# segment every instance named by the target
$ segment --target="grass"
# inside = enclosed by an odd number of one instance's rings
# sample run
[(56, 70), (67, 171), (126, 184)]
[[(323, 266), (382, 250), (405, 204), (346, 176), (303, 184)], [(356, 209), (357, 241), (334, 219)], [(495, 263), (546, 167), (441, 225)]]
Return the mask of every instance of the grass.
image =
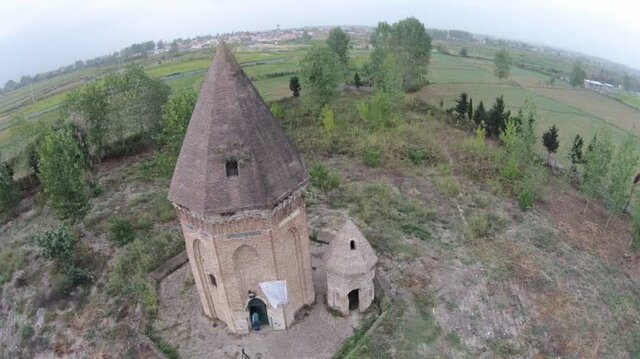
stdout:
[(395, 192), (384, 183), (372, 183), (359, 183), (346, 186), (346, 192), (343, 199), (344, 203), (349, 205), (351, 214), (367, 223), (372, 229), (365, 234), (375, 249), (381, 252), (411, 257), (420, 255), (421, 249), (417, 246), (401, 240), (405, 235), (423, 240), (431, 239), (431, 230), (429, 224), (434, 217), (433, 212), (417, 201)]

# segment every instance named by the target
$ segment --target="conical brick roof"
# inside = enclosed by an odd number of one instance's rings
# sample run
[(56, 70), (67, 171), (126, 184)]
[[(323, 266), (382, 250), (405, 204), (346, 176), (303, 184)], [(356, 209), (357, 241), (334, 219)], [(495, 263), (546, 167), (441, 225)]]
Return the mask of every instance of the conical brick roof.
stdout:
[[(200, 214), (226, 213), (249, 209), (269, 208), (307, 183), (307, 173), (299, 154), (283, 132), (248, 77), (244, 73), (226, 45), (221, 44), (217, 50), (201, 88), (183, 143), (175, 169), (169, 193), (169, 201)], [(227, 161), (238, 161), (238, 176), (227, 176)]]
[(330, 243), (329, 248), (325, 255), (327, 256), (325, 262), (327, 272), (335, 273), (343, 276), (347, 276), (367, 273), (374, 267), (377, 262), (377, 257), (372, 247), (361, 232), (350, 218), (343, 226)]

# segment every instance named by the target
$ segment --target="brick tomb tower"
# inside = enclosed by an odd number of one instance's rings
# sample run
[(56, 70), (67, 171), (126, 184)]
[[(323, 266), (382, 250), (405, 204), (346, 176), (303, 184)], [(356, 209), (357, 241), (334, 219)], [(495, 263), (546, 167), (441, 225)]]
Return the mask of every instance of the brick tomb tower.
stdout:
[(299, 154), (285, 135), (254, 87), (226, 46), (222, 44), (218, 48), (205, 78), (178, 158), (168, 197), (177, 211), (185, 240), (188, 255), (204, 314), (223, 321), (233, 333), (245, 334), (251, 330), (251, 318), (256, 312), (262, 325), (281, 330), (292, 325), (297, 311), (314, 301), (309, 245), (304, 203), (301, 194), (308, 182), (307, 172)]

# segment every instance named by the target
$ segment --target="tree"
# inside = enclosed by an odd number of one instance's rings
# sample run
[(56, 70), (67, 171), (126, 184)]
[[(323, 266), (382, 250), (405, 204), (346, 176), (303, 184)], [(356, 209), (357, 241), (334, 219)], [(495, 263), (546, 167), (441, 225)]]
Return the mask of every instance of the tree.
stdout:
[(487, 134), (494, 138), (499, 138), (500, 134), (505, 130), (506, 123), (510, 117), (510, 112), (508, 111), (505, 112), (505, 106), (503, 96), (499, 96), (496, 100), (493, 106), (489, 111), (487, 117), (486, 126)]
[(623, 88), (627, 91), (631, 91), (636, 90), (639, 88), (638, 79), (636, 76), (632, 76), (627, 73), (625, 73), (622, 80)]
[(349, 52), (352, 47), (351, 42), (350, 36), (339, 27), (334, 27), (330, 32), (328, 38), (326, 42), (328, 46), (339, 59), (343, 66), (347, 66), (349, 58)]
[(291, 76), (289, 82), (289, 88), (292, 93), (293, 97), (299, 97), (301, 88), (300, 82), (298, 76)]
[(471, 98), (469, 98), (468, 111), (467, 116), (470, 122), (473, 118), (473, 102)]
[(602, 198), (607, 187), (607, 182), (609, 174), (611, 160), (613, 155), (614, 149), (611, 132), (609, 128), (600, 128), (593, 137), (584, 156), (584, 173), (582, 185), (584, 191), (589, 195), (595, 198)]
[(360, 77), (357, 71), (354, 76), (354, 84), (356, 88), (360, 88), (361, 84), (362, 85)]
[(571, 163), (571, 171), (575, 176), (577, 173), (577, 166), (584, 163), (583, 154), (583, 140), (581, 136), (577, 134), (574, 139), (568, 155)]
[(3, 162), (0, 155), (0, 213), (13, 213), (20, 202), (21, 198), (21, 194), (19, 189), (13, 178), (13, 169), (9, 163)]
[(558, 130), (556, 125), (552, 125), (548, 130), (543, 133), (542, 138), (542, 142), (548, 153), (547, 161), (548, 163), (551, 153), (556, 153), (559, 146), (558, 134)]
[(430, 59), (431, 47), (431, 39), (426, 30), (425, 25), (415, 18), (411, 17), (390, 25), (384, 22), (379, 23), (372, 37), (372, 43), (374, 50), (371, 55), (370, 66), (371, 73), (375, 74), (382, 65), (388, 53), (394, 54), (402, 73), (403, 87), (405, 91), (413, 91), (417, 90), (425, 84)]
[(570, 84), (574, 87), (584, 87), (584, 81), (586, 78), (586, 73), (584, 69), (583, 68), (582, 64), (579, 60), (574, 62), (571, 74), (570, 75)]
[(640, 161), (639, 143), (636, 137), (629, 135), (618, 148), (612, 160), (610, 170), (610, 180), (608, 188), (608, 204), (612, 211), (619, 214), (623, 212), (629, 199), (631, 189), (633, 185), (633, 180)]
[(507, 118), (503, 131), (499, 137), (503, 145), (499, 169), (499, 174), (511, 187), (517, 198), (519, 206), (523, 210), (529, 209), (539, 197), (542, 185), (545, 180), (545, 173), (536, 160), (537, 156), (535, 152), (537, 111), (535, 103), (528, 98), (519, 113), (522, 117), (530, 120), (522, 121), (518, 124), (515, 118)]
[(180, 89), (173, 95), (169, 99), (162, 108), (162, 113), (163, 131), (161, 137), (161, 142), (164, 148), (168, 149), (170, 153), (176, 156), (178, 155), (194, 108), (197, 100), (197, 94), (191, 89)]
[(459, 96), (459, 97), (456, 101), (455, 111), (458, 115), (460, 118), (464, 118), (467, 114), (469, 105), (468, 100), (468, 96), (466, 92), (462, 92)]
[(301, 67), (302, 82), (305, 89), (305, 94), (304, 98), (308, 107), (315, 111), (320, 109), (325, 105), (334, 100), (339, 95), (339, 87), (342, 77), (341, 66), (338, 57), (327, 47), (323, 47), (314, 45), (307, 53), (300, 63)]
[(19, 87), (19, 85), (13, 80), (9, 80), (5, 83), (4, 88), (4, 93), (9, 92)]
[(167, 100), (170, 90), (160, 79), (151, 79), (140, 66), (130, 66), (123, 72), (111, 74), (101, 81), (91, 83), (71, 92), (64, 101), (63, 112), (86, 131), (89, 153), (94, 160), (101, 160), (114, 146), (116, 151), (128, 150), (127, 146), (131, 146), (133, 142), (147, 143), (161, 131), (162, 125), (161, 121), (162, 107)]
[(76, 219), (82, 218), (89, 209), (89, 193), (90, 189), (86, 171), (86, 160), (80, 145), (71, 131), (67, 127), (56, 131), (50, 131), (44, 138), (38, 152), (40, 172), (38, 176), (48, 200), (49, 205), (53, 208), (58, 218), (63, 219), (71, 218)]
[(487, 113), (485, 109), (484, 105), (482, 101), (480, 101), (473, 115), (473, 119), (474, 123), (478, 126), (486, 126), (488, 119)]
[(461, 48), (461, 49), (459, 53), (460, 56), (464, 57), (468, 57), (468, 51), (466, 47), (465, 47)]
[(505, 49), (501, 49), (495, 54), (494, 59), (494, 72), (496, 76), (500, 79), (508, 79), (510, 72), (511, 58), (509, 52)]
[(108, 75), (104, 81), (108, 104), (109, 138), (109, 144), (119, 144), (121, 148), (115, 150), (127, 151), (129, 146), (138, 138), (140, 143), (146, 144), (160, 132), (162, 127), (162, 107), (166, 102), (171, 89), (159, 79), (151, 79), (140, 65), (130, 65), (124, 72)]
[(375, 74), (374, 83), (375, 94), (370, 100), (362, 102), (361, 115), (373, 129), (379, 129), (389, 127), (393, 125), (399, 120), (399, 116), (402, 110), (402, 106), (404, 102), (404, 93), (403, 88), (402, 73), (395, 56), (391, 54), (387, 54), (378, 72)]
[(87, 133), (91, 155), (99, 160), (105, 155), (108, 138), (108, 131), (109, 125), (108, 121), (109, 105), (106, 90), (101, 82), (94, 82), (74, 90), (67, 95), (63, 107), (63, 112), (73, 120), (77, 119), (84, 124)]

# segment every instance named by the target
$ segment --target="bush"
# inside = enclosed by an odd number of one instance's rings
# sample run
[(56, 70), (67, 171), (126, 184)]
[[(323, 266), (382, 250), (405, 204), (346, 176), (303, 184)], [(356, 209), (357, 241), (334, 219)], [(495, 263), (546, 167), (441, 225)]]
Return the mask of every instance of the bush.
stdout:
[(430, 158), (430, 155), (428, 150), (421, 148), (422, 149), (417, 149), (409, 148), (406, 152), (407, 157), (410, 162), (415, 165), (422, 165), (427, 163)]
[(75, 251), (77, 242), (76, 236), (69, 233), (65, 226), (59, 225), (56, 229), (48, 231), (36, 237), (37, 242), (41, 248), (42, 253), (44, 257), (55, 261), (61, 269), (54, 278), (54, 285), (59, 292), (67, 293), (76, 286), (90, 284), (93, 280), (92, 274), (85, 269), (80, 267), (75, 263), (83, 260), (82, 256), (78, 256)]
[(148, 235), (141, 238), (137, 238), (124, 246), (117, 256), (106, 287), (108, 294), (132, 300), (140, 304), (147, 315), (153, 317), (157, 313), (158, 305), (158, 299), (154, 283), (148, 278), (147, 273), (154, 269), (159, 265), (184, 249), (184, 241), (178, 236), (167, 233), (158, 236)]
[(26, 259), (25, 254), (22, 250), (15, 249), (5, 246), (0, 250), (0, 286), (10, 280), (14, 272), (21, 269), (25, 266)]
[(364, 164), (370, 167), (376, 167), (380, 166), (381, 162), (381, 154), (379, 150), (373, 147), (367, 147), (364, 151), (362, 158)]
[(128, 243), (134, 240), (135, 236), (133, 228), (131, 224), (128, 220), (118, 218), (114, 218), (110, 221), (109, 230), (109, 239), (115, 242), (119, 245), (123, 245)]
[(34, 328), (29, 324), (23, 324), (20, 328), (19, 333), (22, 340), (27, 340), (31, 338), (33, 336), (34, 332)]
[(48, 231), (36, 237), (36, 241), (40, 247), (43, 255), (46, 259), (55, 260), (64, 265), (71, 264), (73, 252), (77, 241), (76, 237), (68, 232), (67, 228), (60, 224), (56, 229)]
[(340, 184), (340, 179), (338, 175), (329, 171), (325, 166), (318, 162), (316, 162), (312, 167), (309, 173), (311, 183), (316, 187), (326, 192), (333, 190), (338, 188)]
[(487, 236), (490, 232), (490, 225), (489, 220), (485, 212), (478, 212), (480, 213), (475, 213), (470, 216), (468, 222), (470, 232), (473, 238), (482, 238)]

